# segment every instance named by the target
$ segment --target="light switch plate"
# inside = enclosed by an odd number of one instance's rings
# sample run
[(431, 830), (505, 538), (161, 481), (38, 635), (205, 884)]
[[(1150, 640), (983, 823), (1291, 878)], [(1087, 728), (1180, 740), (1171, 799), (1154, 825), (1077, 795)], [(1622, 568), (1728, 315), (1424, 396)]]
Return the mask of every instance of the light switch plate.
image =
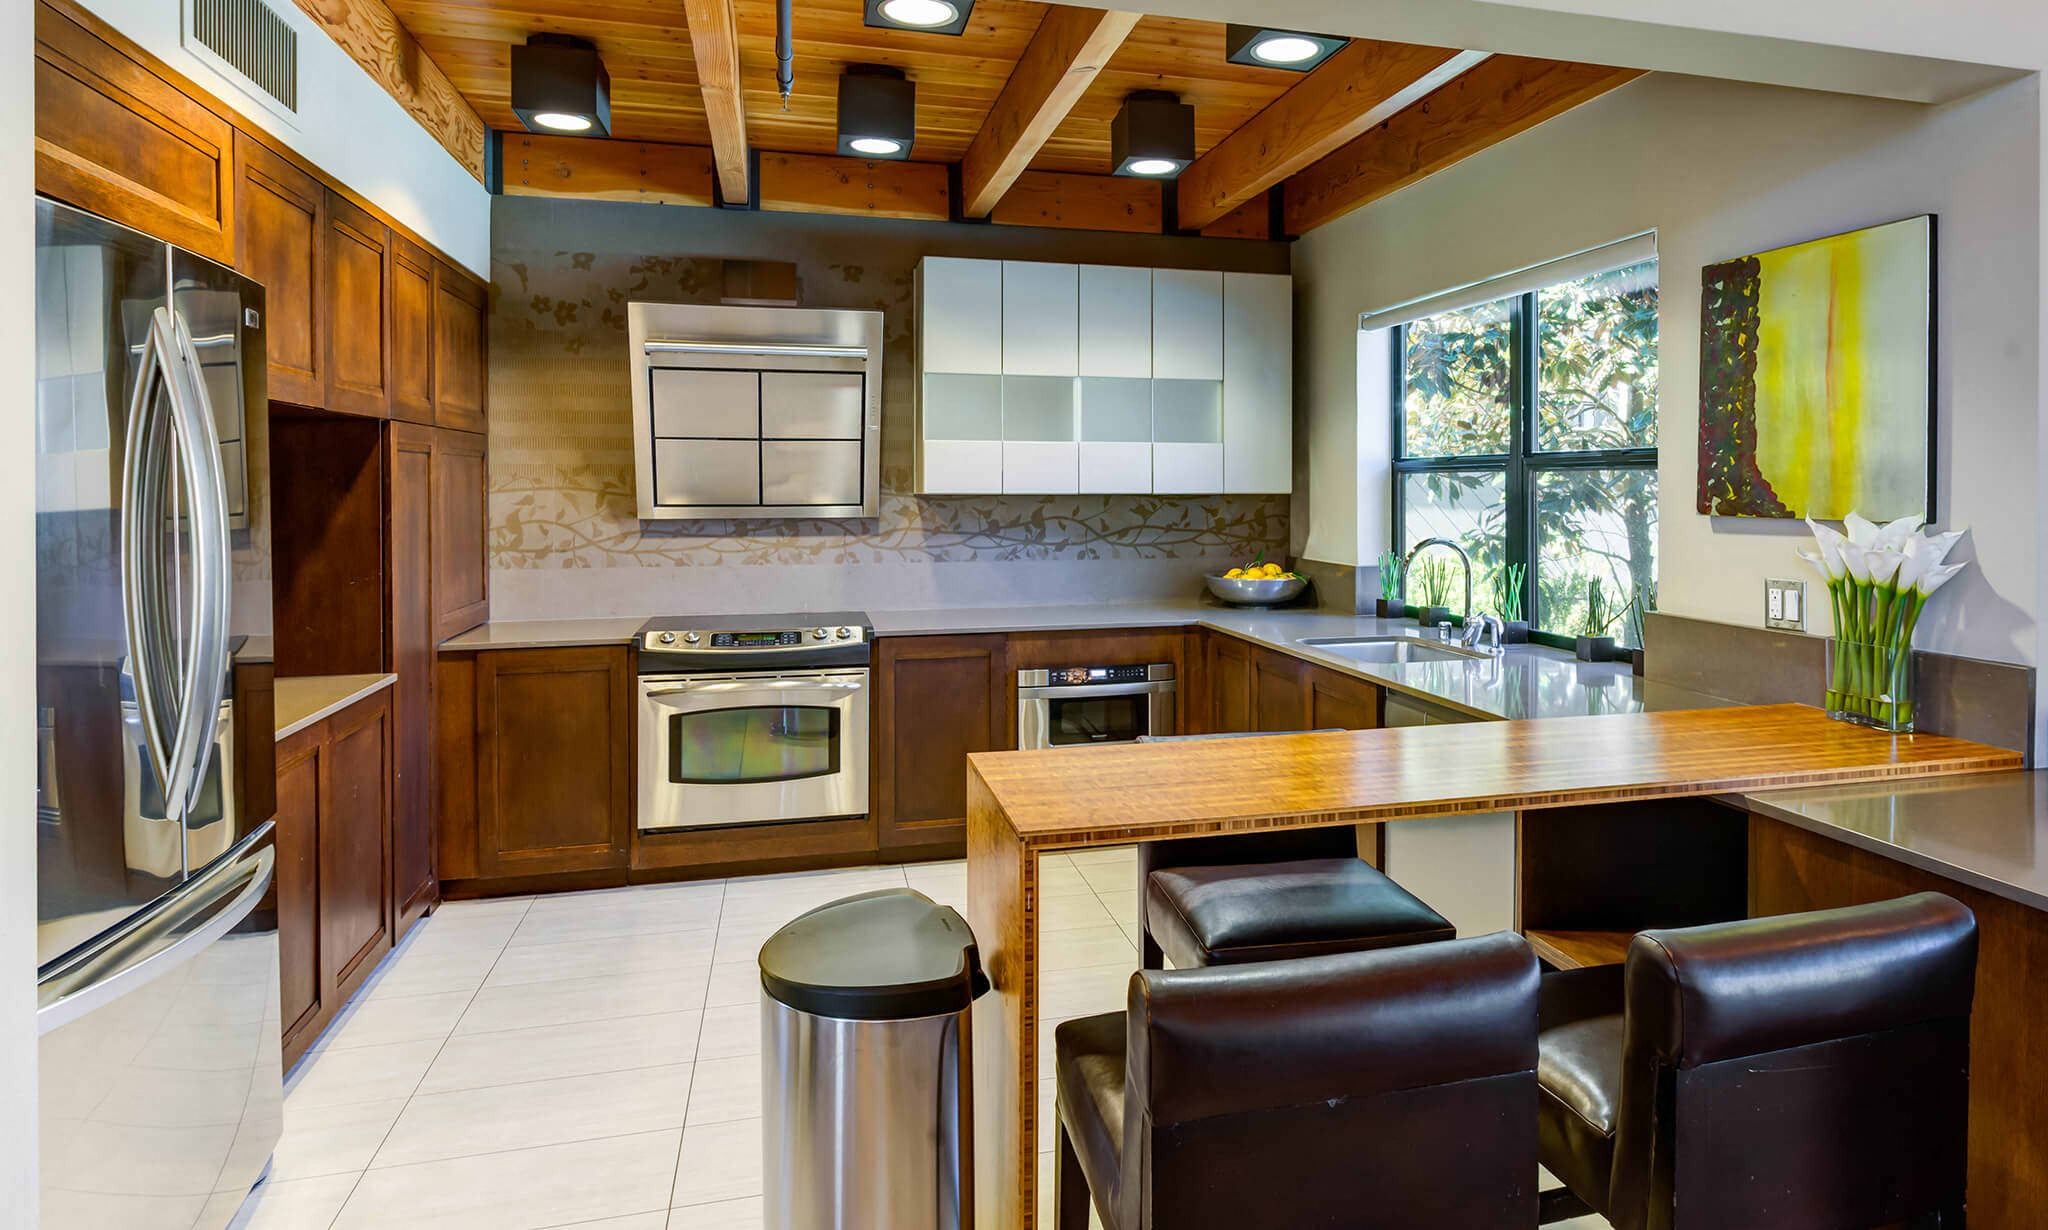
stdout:
[(1806, 582), (1797, 580), (1766, 579), (1766, 613), (1765, 626), (1772, 629), (1804, 631), (1806, 627)]

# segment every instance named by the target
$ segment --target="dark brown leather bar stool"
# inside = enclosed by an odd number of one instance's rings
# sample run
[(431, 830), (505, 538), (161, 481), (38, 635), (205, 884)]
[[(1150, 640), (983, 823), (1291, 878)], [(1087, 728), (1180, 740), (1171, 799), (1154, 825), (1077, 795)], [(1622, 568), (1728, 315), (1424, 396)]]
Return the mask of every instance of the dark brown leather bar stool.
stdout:
[(1055, 1230), (1086, 1230), (1091, 1199), (1107, 1230), (1237, 1230), (1258, 1226), (1360, 1230), (1527, 1230), (1537, 1217), (1534, 1117), (1538, 964), (1519, 935), (1498, 934), (1419, 947), (1194, 970), (1140, 971), (1131, 980), (1128, 1011), (1065, 1022), (1054, 1032), (1059, 1133)]
[[(1379, 949), (1455, 938), (1456, 928), (1442, 915), (1358, 856), (1355, 827), (1337, 826), (1230, 837), (1142, 842), (1138, 856), (1143, 969), (1162, 969), (1164, 956), (1180, 969)], [(1148, 740), (1260, 737), (1253, 735), (1182, 736)]]
[(1849, 1230), (1898, 1223), (1962, 1225), (1968, 1128), (1969, 1026), (1977, 945), (1975, 916), (1952, 897), (1925, 893), (1870, 905), (1638, 934), (1623, 965), (1546, 975), (1542, 991), (1540, 1144), (1543, 1163), (1577, 1199), (1545, 1200), (1545, 1222), (1593, 1209), (1619, 1230)]

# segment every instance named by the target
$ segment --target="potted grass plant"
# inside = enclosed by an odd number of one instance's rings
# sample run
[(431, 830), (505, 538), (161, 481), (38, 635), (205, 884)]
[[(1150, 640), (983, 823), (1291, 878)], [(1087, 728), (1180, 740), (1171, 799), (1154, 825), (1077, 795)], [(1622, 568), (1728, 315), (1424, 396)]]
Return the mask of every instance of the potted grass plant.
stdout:
[(1419, 609), (1417, 618), (1424, 627), (1435, 628), (1451, 619), (1448, 603), (1452, 587), (1451, 568), (1446, 560), (1431, 557), (1409, 570), (1408, 579), (1413, 582), (1416, 592), (1413, 596)]
[(1615, 639), (1608, 631), (1616, 616), (1608, 611), (1605, 591), (1596, 579), (1588, 582), (1586, 614), (1582, 632), (1575, 638), (1575, 655), (1579, 660), (1589, 662), (1604, 662), (1612, 659), (1615, 647)]
[(1402, 560), (1397, 554), (1389, 551), (1381, 553), (1378, 559), (1378, 571), (1380, 594), (1376, 604), (1376, 615), (1381, 618), (1401, 618), (1405, 613), (1402, 582)]
[(1925, 533), (1919, 516), (1907, 516), (1881, 526), (1853, 512), (1844, 521), (1845, 534), (1808, 519), (1817, 548), (1800, 554), (1822, 572), (1831, 599), (1834, 635), (1829, 641), (1824, 704), (1829, 716), (1897, 734), (1915, 729), (1915, 686), (1911, 642), (1928, 599), (1967, 565), (1943, 562), (1963, 532)]
[(1523, 587), (1526, 574), (1526, 565), (1510, 562), (1495, 573), (1495, 612), (1503, 621), (1502, 644), (1526, 643), (1529, 638), (1530, 624), (1528, 620), (1520, 617), (1523, 611)]

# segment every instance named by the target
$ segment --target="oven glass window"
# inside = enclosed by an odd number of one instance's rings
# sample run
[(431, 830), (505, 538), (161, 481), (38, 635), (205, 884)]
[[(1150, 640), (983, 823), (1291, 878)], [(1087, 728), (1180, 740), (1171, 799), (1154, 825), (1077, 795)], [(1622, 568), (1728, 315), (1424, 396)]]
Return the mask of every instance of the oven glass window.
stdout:
[(1050, 743), (1054, 746), (1133, 741), (1149, 732), (1148, 708), (1149, 697), (1142, 695), (1052, 699), (1048, 701)]
[(677, 784), (731, 785), (781, 782), (835, 774), (840, 771), (841, 713), (836, 707), (758, 706), (725, 708), (669, 716), (669, 778)]

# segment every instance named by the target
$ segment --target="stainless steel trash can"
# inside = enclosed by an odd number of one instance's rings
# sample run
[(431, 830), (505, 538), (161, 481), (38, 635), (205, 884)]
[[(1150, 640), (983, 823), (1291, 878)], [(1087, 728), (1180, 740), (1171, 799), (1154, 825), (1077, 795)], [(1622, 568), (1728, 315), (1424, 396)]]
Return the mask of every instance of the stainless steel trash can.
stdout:
[(763, 990), (764, 1208), (766, 1230), (970, 1230), (973, 1221), (969, 1018), (972, 1001), (987, 988), (973, 935), (959, 913), (906, 888), (858, 895), (814, 909), (782, 928), (763, 946), (759, 960)]

